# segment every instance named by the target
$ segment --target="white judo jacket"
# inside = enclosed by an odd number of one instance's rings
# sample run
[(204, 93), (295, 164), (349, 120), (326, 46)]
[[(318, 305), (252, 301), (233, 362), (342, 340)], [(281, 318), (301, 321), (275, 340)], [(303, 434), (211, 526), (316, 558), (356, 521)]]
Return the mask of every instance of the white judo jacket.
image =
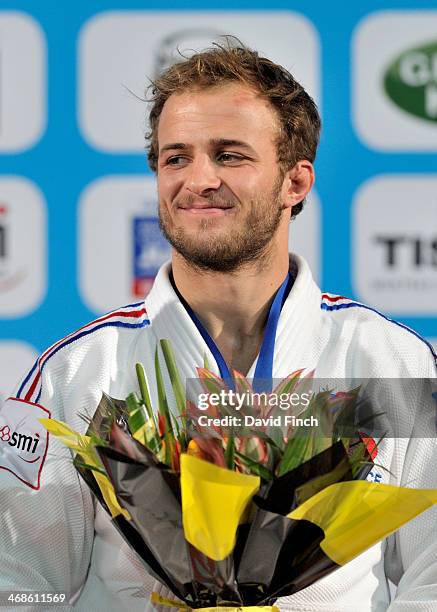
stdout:
[[(19, 386), (13, 400), (7, 401), (0, 413), (0, 592), (25, 590), (67, 593), (71, 606), (58, 609), (88, 612), (141, 612), (152, 609), (149, 598), (152, 589), (168, 595), (146, 572), (140, 560), (129, 549), (74, 468), (70, 451), (52, 435), (47, 441), (40, 431), (18, 457), (17, 446), (13, 447), (13, 428), (22, 426), (18, 415), (26, 413), (27, 423), (50, 412), (51, 417), (67, 422), (72, 428), (84, 433), (88, 427), (81, 415), (93, 416), (103, 391), (114, 397), (123, 398), (138, 388), (134, 366), (139, 361), (152, 373), (156, 343), (163, 338), (171, 339), (182, 377), (196, 377), (195, 366), (202, 366), (205, 352), (212, 370), (219, 373), (215, 360), (198, 330), (178, 298), (168, 278), (170, 263), (162, 267), (145, 302), (123, 307), (101, 317), (48, 348)], [(283, 378), (296, 369), (314, 370), (317, 378), (436, 378), (436, 359), (431, 347), (414, 332), (366, 306), (343, 297), (320, 293), (303, 258), (293, 255), (299, 271), (281, 312), (277, 329), (273, 366), (273, 378)], [(383, 612), (437, 612), (437, 508), (431, 508), (384, 541), (315, 584), (294, 595), (278, 600), (280, 610), (306, 612)], [(390, 471), (374, 468), (369, 479), (423, 488), (437, 488), (437, 445), (435, 437), (435, 404), (432, 398), (397, 397), (384, 407), (390, 418), (401, 420), (411, 432), (411, 439), (385, 439), (380, 445), (376, 462)], [(387, 578), (398, 585), (395, 598), (391, 602)], [(256, 360), (247, 376), (253, 376)], [(35, 605), (24, 609), (46, 609)]]

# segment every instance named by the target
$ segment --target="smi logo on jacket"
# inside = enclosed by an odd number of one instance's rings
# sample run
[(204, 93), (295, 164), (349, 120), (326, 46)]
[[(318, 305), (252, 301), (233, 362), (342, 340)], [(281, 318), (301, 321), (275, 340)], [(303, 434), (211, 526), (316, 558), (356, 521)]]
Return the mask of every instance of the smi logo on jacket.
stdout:
[[(35, 454), (40, 438), (39, 434), (36, 432), (34, 437), (15, 431), (12, 431), (8, 425), (3, 425), (0, 429), (0, 442), (5, 442), (12, 446), (16, 446), (18, 450), (26, 451), (31, 454)], [(26, 459), (24, 456), (18, 455), (22, 460), (28, 463), (35, 461), (39, 458), (39, 455), (33, 459)]]
[(42, 406), (15, 398), (8, 398), (0, 409), (0, 469), (14, 474), (20, 481), (34, 489), (38, 490), (40, 486), (40, 478), (48, 447), (48, 433), (38, 420), (42, 418), (50, 418), (50, 412)]

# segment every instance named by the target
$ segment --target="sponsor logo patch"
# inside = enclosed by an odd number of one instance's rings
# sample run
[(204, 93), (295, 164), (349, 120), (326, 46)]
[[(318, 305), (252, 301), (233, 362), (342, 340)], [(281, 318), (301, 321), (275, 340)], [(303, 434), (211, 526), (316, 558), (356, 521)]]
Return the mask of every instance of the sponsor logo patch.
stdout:
[(13, 474), (23, 483), (36, 490), (40, 489), (40, 480), (42, 468), (46, 457), (48, 446), (48, 433), (39, 421), (40, 418), (51, 418), (50, 412), (42, 406), (15, 398), (8, 398), (0, 409), (0, 470), (5, 470)]

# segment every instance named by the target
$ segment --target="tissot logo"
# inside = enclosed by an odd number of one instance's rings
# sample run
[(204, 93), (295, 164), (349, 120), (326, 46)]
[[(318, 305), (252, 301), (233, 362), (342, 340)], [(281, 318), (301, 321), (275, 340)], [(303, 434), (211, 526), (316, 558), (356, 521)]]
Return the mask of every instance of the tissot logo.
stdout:
[(437, 40), (429, 44), (408, 50), (394, 60), (385, 73), (384, 82), (385, 91), (392, 101), (402, 109), (422, 119), (433, 121), (437, 121)]
[(380, 246), (385, 264), (388, 268), (395, 268), (400, 265), (404, 265), (414, 268), (419, 268), (423, 266), (429, 266), (437, 268), (437, 234), (430, 238), (417, 236), (385, 234), (375, 236), (374, 240), (376, 244)]
[(370, 180), (361, 187), (354, 201), (353, 253), (354, 259), (354, 282), (359, 299), (385, 312), (396, 315), (419, 316), (423, 315), (436, 316), (437, 310), (437, 176), (433, 175), (409, 176), (385, 176)]

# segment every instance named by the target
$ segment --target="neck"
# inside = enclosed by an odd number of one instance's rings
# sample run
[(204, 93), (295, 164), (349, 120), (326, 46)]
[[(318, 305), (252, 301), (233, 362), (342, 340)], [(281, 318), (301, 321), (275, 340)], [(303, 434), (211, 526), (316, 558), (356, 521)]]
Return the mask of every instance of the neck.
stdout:
[(173, 253), (172, 268), (175, 283), (179, 291), (199, 318), (216, 344), (228, 364), (243, 373), (247, 372), (259, 351), (269, 310), (275, 294), (286, 277), (289, 267), (288, 252), (284, 250), (281, 254), (264, 258), (261, 262), (253, 262), (232, 273), (201, 271), (193, 267), (177, 253)]

